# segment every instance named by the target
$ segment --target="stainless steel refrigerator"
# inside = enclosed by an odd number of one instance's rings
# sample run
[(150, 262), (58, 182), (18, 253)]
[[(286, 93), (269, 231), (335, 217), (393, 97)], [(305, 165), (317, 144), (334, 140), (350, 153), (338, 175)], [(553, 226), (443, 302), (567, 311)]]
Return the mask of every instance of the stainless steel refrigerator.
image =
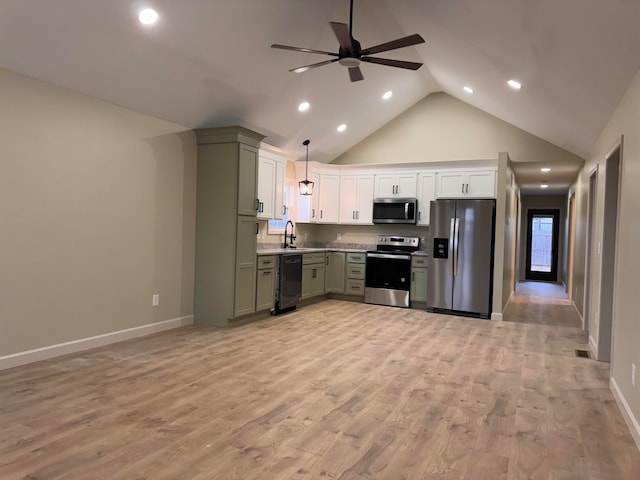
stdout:
[(492, 299), (495, 217), (495, 200), (487, 199), (442, 199), (431, 202), (429, 234), (430, 251), (427, 264), (427, 310), (433, 312), (443, 312), (483, 318), (489, 318), (491, 314)]

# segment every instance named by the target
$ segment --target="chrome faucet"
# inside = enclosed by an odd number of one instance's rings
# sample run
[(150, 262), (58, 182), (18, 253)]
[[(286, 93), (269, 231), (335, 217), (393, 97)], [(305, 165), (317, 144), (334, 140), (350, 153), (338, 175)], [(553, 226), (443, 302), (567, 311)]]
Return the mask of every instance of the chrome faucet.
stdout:
[[(284, 246), (285, 250), (287, 247), (294, 248), (293, 243), (296, 238), (296, 237), (293, 232), (294, 232), (294, 225), (292, 221), (288, 220), (286, 225), (285, 225)], [(287, 232), (289, 224), (291, 224), (291, 232), (289, 235), (289, 244), (287, 244)]]

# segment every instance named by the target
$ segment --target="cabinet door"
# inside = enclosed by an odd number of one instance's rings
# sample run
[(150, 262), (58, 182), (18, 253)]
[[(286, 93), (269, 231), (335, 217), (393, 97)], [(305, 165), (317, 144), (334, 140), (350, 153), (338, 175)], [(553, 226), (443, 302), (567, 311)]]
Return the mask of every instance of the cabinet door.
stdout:
[(319, 223), (337, 223), (339, 219), (340, 199), (339, 195), (340, 191), (340, 178), (338, 175), (328, 174), (320, 174), (320, 186), (318, 198), (319, 216), (316, 220)]
[(340, 181), (340, 205), (339, 222), (344, 224), (357, 223), (356, 217), (358, 193), (357, 191), (358, 181), (357, 177), (353, 175), (348, 175), (346, 176), (341, 176)]
[(374, 194), (376, 198), (380, 198), (391, 197), (395, 196), (396, 182), (396, 175), (390, 174), (375, 174), (375, 181)]
[(427, 268), (413, 268), (412, 273), (410, 291), (410, 302), (426, 302), (427, 296)]
[(275, 269), (271, 268), (269, 269), (258, 270), (256, 285), (256, 311), (268, 310), (275, 307)]
[(238, 186), (237, 209), (238, 215), (247, 215), (255, 217), (258, 211), (257, 198), (257, 181), (258, 159), (258, 150), (245, 144), (239, 144), (238, 159)]
[(313, 264), (303, 265), (302, 272), (302, 293), (301, 298), (305, 299), (324, 294), (325, 288), (325, 266), (323, 262), (319, 264)]
[(487, 171), (478, 171), (468, 172), (467, 179), (468, 186), (467, 189), (467, 196), (476, 198), (480, 197), (495, 198), (496, 194), (496, 172), (491, 170)]
[(398, 174), (396, 182), (396, 196), (403, 197), (408, 197), (413, 198), (417, 196), (417, 175), (414, 173), (408, 173), (404, 174)]
[(435, 174), (431, 173), (422, 173), (418, 175), (418, 193), (417, 197), (418, 201), (418, 214), (417, 225), (429, 225), (430, 221), (430, 202), (436, 198), (436, 181)]
[(436, 193), (438, 198), (457, 198), (465, 196), (465, 174), (462, 172), (439, 172), (437, 175), (437, 186)]
[(273, 218), (279, 220), (284, 219), (285, 215), (284, 195), (285, 185), (285, 176), (286, 164), (282, 162), (276, 162), (274, 188), (274, 211)]
[(320, 188), (320, 175), (316, 172), (310, 172), (310, 180), (314, 182), (314, 190), (312, 195), (301, 195), (299, 192), (298, 185), (296, 185), (296, 196), (297, 200), (296, 209), (296, 221), (302, 223), (316, 223), (319, 216), (318, 203), (318, 199)]
[(328, 252), (327, 257), (325, 277), (325, 292), (344, 293), (345, 279), (345, 273), (346, 257), (345, 252)]
[(258, 218), (269, 219), (273, 219), (275, 206), (274, 199), (274, 188), (276, 180), (276, 162), (270, 158), (259, 157), (258, 182), (258, 199), (259, 203)]
[(373, 220), (372, 220), (374, 189), (374, 179), (373, 175), (358, 176), (357, 189), (356, 222), (362, 224), (371, 224)]
[(325, 267), (324, 263), (314, 265), (315, 276), (312, 279), (312, 295), (315, 296), (324, 295), (325, 291)]
[(243, 216), (237, 216), (236, 258), (235, 287), (235, 294), (234, 315), (235, 317), (255, 312), (256, 262), (256, 230), (257, 226), (255, 218)]

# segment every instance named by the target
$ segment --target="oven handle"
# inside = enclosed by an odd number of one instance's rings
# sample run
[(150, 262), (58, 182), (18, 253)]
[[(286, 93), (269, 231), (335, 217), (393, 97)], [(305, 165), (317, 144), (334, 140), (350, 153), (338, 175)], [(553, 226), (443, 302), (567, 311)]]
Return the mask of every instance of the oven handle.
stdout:
[(367, 253), (367, 257), (370, 258), (397, 259), (404, 260), (411, 260), (411, 256), (410, 255), (400, 254), (394, 254), (374, 253)]

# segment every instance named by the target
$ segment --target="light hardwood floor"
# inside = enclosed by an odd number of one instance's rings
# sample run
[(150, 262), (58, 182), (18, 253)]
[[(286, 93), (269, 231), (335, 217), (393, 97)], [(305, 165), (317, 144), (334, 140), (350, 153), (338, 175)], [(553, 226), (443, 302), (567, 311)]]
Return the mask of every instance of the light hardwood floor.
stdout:
[(0, 372), (0, 479), (107, 479), (111, 480), (176, 479), (344, 479), (461, 479), (640, 480), (640, 456), (608, 388), (608, 364), (574, 357), (574, 348), (586, 348), (586, 336), (579, 328), (523, 322), (498, 322), (430, 314), (426, 312), (329, 300), (281, 316), (229, 330), (191, 326), (98, 349)]

